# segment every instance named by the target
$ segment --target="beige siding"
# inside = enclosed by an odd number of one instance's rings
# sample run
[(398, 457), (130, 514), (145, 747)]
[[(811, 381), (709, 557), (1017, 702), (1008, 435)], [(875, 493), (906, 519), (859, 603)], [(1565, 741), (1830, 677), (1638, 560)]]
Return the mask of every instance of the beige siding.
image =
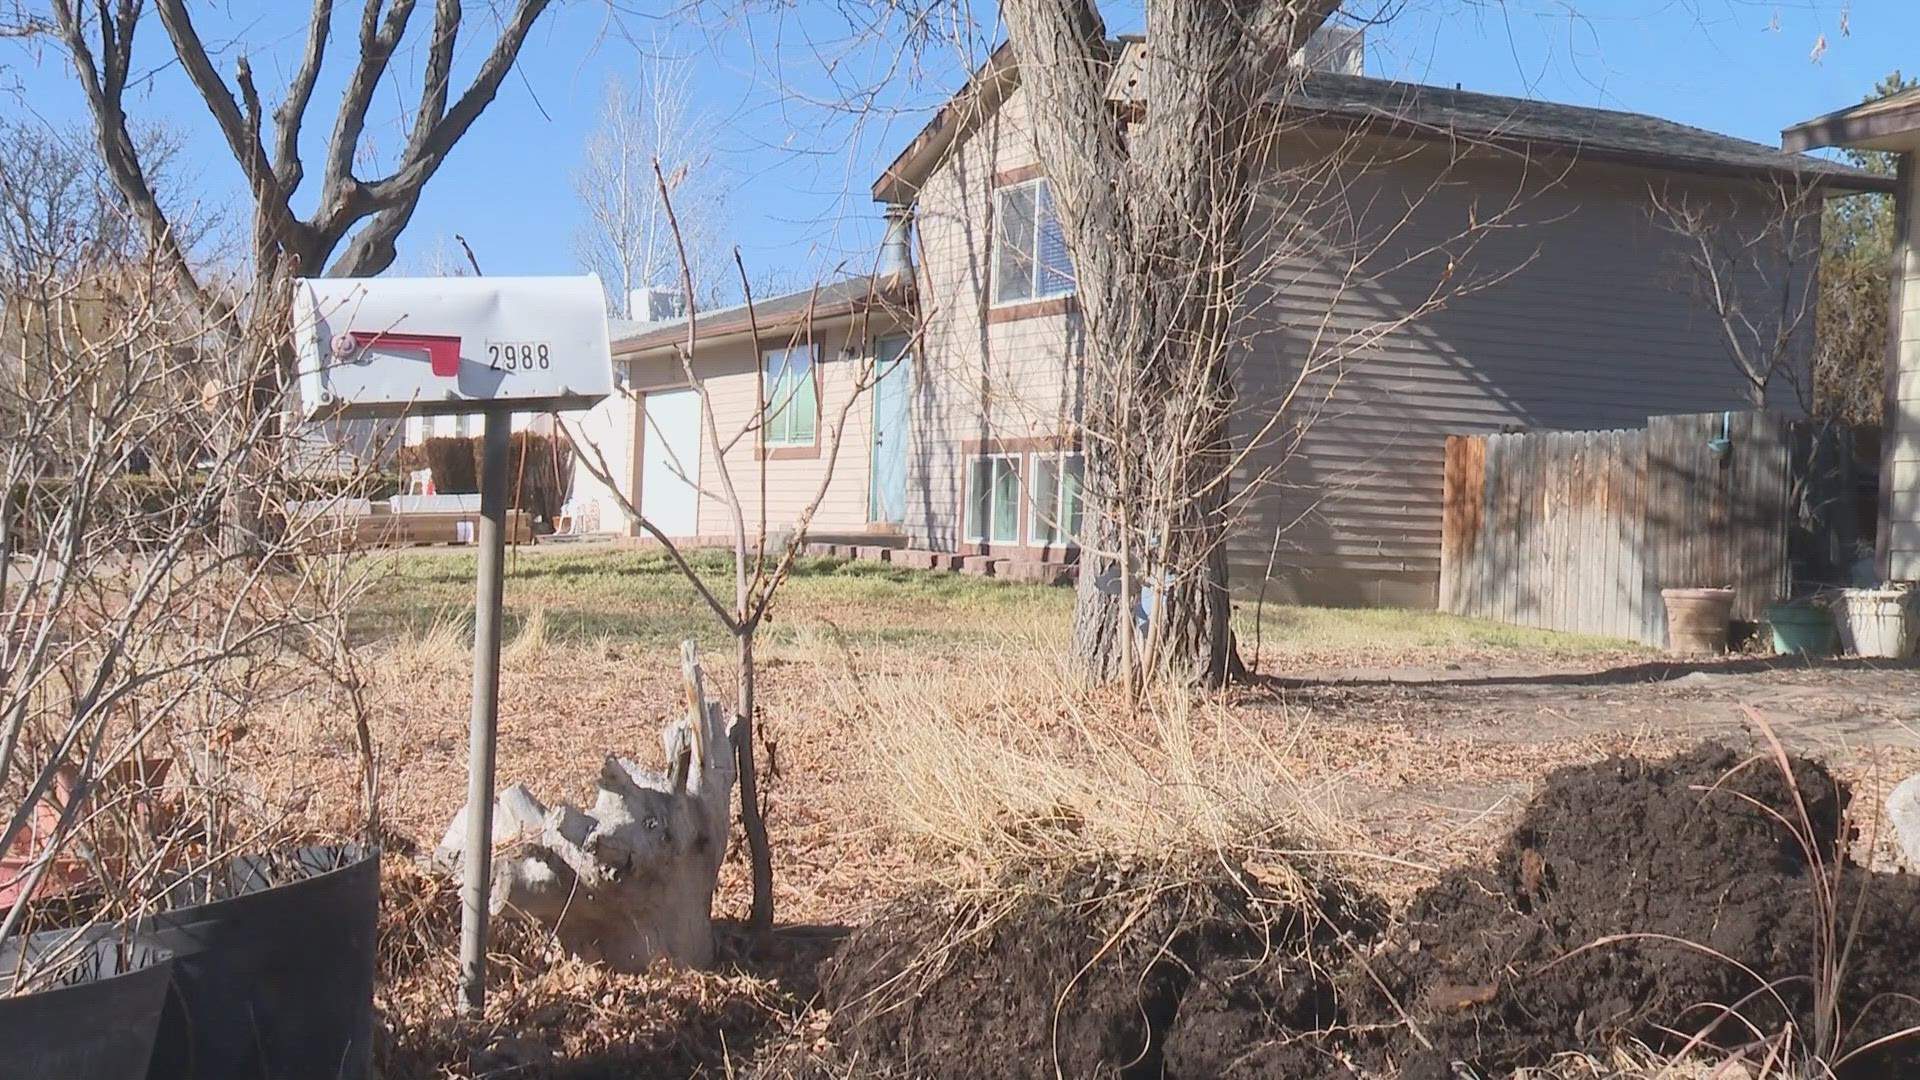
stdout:
[(996, 322), (988, 318), (991, 277), (991, 214), (996, 175), (1034, 163), (1026, 132), (1025, 92), (1016, 90), (994, 119), (957, 147), (920, 190), (916, 221), (920, 237), (924, 339), (912, 417), (914, 445), (909, 467), (908, 530), (916, 542), (951, 552), (961, 545), (961, 510), (969, 449), (986, 442), (1056, 438), (1071, 434), (1075, 421), (1072, 366), (1064, 361), (1079, 351), (1080, 318), (1072, 312)]
[(1897, 244), (1894, 300), (1898, 330), (1890, 358), (1892, 387), (1883, 490), (1886, 494), (1885, 549), (1888, 579), (1899, 581), (1920, 580), (1920, 208), (1913, 200), (1920, 195), (1920, 169), (1915, 168), (1910, 157), (1901, 170), (1901, 188), (1898, 197), (1904, 207), (1900, 216), (1902, 236)]
[[(731, 505), (725, 494), (728, 477), (743, 509), (746, 529), (754, 535), (763, 525), (771, 535), (791, 530), (826, 482), (826, 492), (809, 526), (812, 535), (865, 533), (868, 528), (868, 497), (872, 404), (864, 385), (871, 379), (872, 339), (901, 331), (890, 321), (859, 319), (828, 322), (816, 327), (818, 419), (814, 454), (784, 448), (761, 459), (753, 434), (742, 435), (759, 412), (759, 357), (749, 336), (737, 336), (701, 346), (696, 370), (706, 388), (714, 419), (710, 428), (703, 418), (699, 478), (699, 538), (710, 541), (730, 540), (734, 526)], [(633, 384), (636, 391), (679, 389), (688, 384), (678, 362), (657, 354), (632, 364)], [(783, 335), (765, 347), (786, 347), (790, 337)], [(833, 453), (835, 427), (842, 427), (838, 453)], [(721, 447), (725, 447), (726, 477), (719, 465)]]

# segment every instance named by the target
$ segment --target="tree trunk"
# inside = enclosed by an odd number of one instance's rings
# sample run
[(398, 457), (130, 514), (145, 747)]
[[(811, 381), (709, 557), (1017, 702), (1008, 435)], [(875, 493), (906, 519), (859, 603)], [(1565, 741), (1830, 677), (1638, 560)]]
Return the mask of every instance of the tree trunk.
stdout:
[(758, 626), (750, 623), (737, 636), (738, 678), (738, 711), (731, 733), (737, 765), (740, 793), (742, 827), (748, 844), (752, 893), (749, 923), (757, 931), (770, 930), (773, 924), (773, 879), (770, 846), (758, 793), (754, 740), (754, 684), (755, 678), (754, 637)]
[(1133, 602), (1125, 596), (1121, 560), (1111, 553), (1119, 552), (1121, 533), (1114, 510), (1116, 485), (1111, 456), (1089, 445), (1083, 454), (1083, 513), (1081, 553), (1078, 571), (1071, 654), (1080, 661), (1087, 677), (1099, 685), (1118, 681), (1127, 673), (1131, 658), (1124, 647), (1127, 635), (1133, 635)]
[[(1228, 529), (1230, 370), (1241, 293), (1240, 262), (1257, 177), (1273, 127), (1263, 114), (1265, 94), (1283, 77), (1288, 58), (1337, 6), (1337, 0), (1148, 0), (1142, 110), (1108, 99), (1114, 58), (1104, 24), (1090, 0), (1005, 0), (1001, 5), (1032, 119), (1033, 139), (1073, 261), (1086, 342), (1081, 417), (1089, 509), (1075, 627), (1075, 649), (1096, 681), (1131, 675), (1218, 684), (1241, 670), (1232, 639), (1225, 544)], [(1151, 601), (1147, 632), (1136, 642), (1131, 615), (1134, 595)]]

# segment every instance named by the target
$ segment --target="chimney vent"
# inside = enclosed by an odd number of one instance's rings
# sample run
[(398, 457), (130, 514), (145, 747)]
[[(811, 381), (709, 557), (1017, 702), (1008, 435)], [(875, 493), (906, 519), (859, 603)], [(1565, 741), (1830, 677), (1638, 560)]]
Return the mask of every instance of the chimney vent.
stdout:
[(905, 204), (895, 203), (888, 205), (886, 212), (886, 226), (877, 267), (879, 274), (883, 276), (910, 275), (913, 269), (912, 246), (913, 215), (911, 207)]
[(648, 286), (634, 289), (629, 294), (626, 314), (629, 319), (642, 324), (656, 324), (684, 318), (686, 314), (686, 304), (683, 296), (679, 291)]

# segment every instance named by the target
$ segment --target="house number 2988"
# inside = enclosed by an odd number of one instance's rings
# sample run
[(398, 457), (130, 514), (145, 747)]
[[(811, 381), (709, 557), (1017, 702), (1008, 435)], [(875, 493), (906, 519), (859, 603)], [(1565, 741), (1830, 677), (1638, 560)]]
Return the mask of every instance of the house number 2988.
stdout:
[(550, 368), (550, 348), (546, 342), (489, 342), (487, 346), (490, 370), (517, 371), (546, 370)]

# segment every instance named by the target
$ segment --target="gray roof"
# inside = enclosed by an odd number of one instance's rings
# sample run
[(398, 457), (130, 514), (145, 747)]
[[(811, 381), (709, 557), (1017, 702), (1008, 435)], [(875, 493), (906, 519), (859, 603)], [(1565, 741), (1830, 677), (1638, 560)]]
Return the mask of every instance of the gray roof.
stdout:
[(1655, 166), (1734, 174), (1793, 174), (1846, 189), (1891, 190), (1885, 180), (1837, 162), (1783, 151), (1778, 148), (1647, 115), (1362, 77), (1317, 72), (1293, 86), (1276, 90), (1269, 99), (1291, 111), (1385, 124), (1395, 133), (1417, 137), (1482, 139), (1492, 142), (1563, 148), (1587, 156)]
[[(804, 321), (839, 317), (909, 303), (914, 289), (910, 278), (893, 275), (871, 275), (847, 278), (779, 296), (754, 300), (750, 319), (746, 303), (696, 312), (699, 334), (703, 339), (752, 331), (756, 325), (762, 332), (787, 331)], [(630, 353), (682, 343), (686, 340), (686, 319), (637, 326), (636, 332), (615, 335), (614, 346), (617, 352)]]

